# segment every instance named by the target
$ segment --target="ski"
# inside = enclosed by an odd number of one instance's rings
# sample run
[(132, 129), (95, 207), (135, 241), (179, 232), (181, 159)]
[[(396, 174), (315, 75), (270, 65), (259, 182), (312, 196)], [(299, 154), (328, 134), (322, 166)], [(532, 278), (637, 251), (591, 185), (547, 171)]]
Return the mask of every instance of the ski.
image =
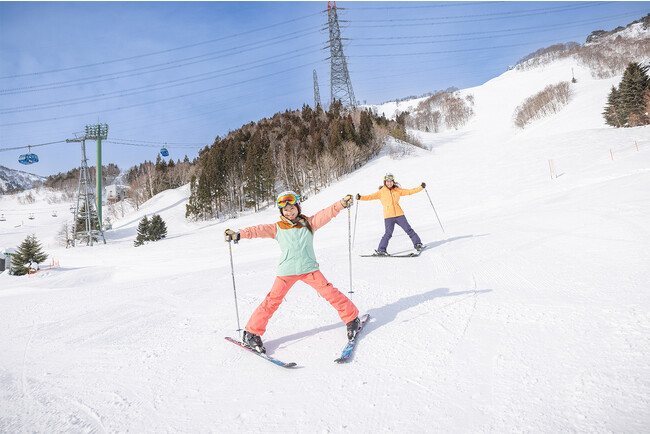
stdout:
[(358, 335), (362, 330), (366, 322), (369, 318), (369, 314), (366, 314), (361, 317), (361, 322), (360, 327), (354, 339), (350, 341), (348, 341), (342, 352), (341, 357), (340, 357), (334, 361), (338, 363), (343, 363), (349, 361), (351, 357), (352, 352), (356, 345)]
[(291, 368), (296, 366), (295, 362), (286, 363), (262, 353), (260, 353), (251, 348), (244, 345), (239, 341), (229, 337), (225, 337), (225, 339), (254, 354), (278, 366), (285, 368)]
[(421, 254), (422, 250), (418, 251), (416, 251), (404, 254), (395, 254), (383, 255), (379, 255), (375, 253), (366, 255), (359, 255), (362, 257), (373, 257), (394, 258), (402, 258), (413, 257), (417, 257)]

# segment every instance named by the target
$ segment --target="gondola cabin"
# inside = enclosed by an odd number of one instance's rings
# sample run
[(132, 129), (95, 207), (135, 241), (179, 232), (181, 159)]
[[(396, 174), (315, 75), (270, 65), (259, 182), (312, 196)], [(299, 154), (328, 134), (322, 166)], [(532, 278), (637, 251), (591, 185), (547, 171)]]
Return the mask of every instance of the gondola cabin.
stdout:
[(37, 155), (33, 153), (26, 153), (28, 154), (24, 154), (20, 155), (19, 160), (18, 158), (19, 163), (26, 165), (31, 165), (29, 164), (37, 163), (39, 160)]
[(161, 147), (160, 154), (165, 157), (169, 156), (169, 152), (168, 152), (167, 148), (163, 147), (162, 149)]

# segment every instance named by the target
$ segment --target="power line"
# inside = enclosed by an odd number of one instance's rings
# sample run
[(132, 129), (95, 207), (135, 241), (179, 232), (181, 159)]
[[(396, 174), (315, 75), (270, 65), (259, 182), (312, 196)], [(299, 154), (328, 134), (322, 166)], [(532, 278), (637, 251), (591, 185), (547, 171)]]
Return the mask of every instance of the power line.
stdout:
[[(303, 30), (290, 33), (274, 38), (267, 39), (265, 43), (257, 42), (246, 44), (236, 47), (232, 47), (228, 49), (185, 58), (147, 66), (125, 70), (108, 74), (104, 74), (78, 79), (21, 87), (4, 89), (0, 89), (0, 94), (8, 95), (64, 88), (68, 87), (95, 83), (131, 77), (173, 69), (208, 61), (224, 58), (232, 54), (241, 54), (245, 52), (263, 48), (300, 37), (319, 32), (311, 29), (307, 32), (305, 28)], [(259, 44), (263, 44), (258, 46), (244, 50), (242, 48)], [(218, 53), (230, 53), (216, 56), (212, 56)], [(273, 43), (268, 42), (277, 39), (282, 39)], [(184, 63), (180, 63), (189, 60), (195, 61)], [(160, 66), (166, 66), (161, 68), (156, 68)]]
[[(404, 53), (394, 53), (372, 54), (361, 54), (348, 56), (354, 58), (386, 57), (397, 57), (416, 56), (435, 54), (454, 54), (497, 49), (518, 47), (532, 45), (537, 45), (547, 43), (557, 43), (557, 39), (552, 40), (536, 41), (531, 41), (522, 43), (482, 47), (478, 47), (465, 49), (461, 49), (438, 51)], [(582, 35), (567, 36), (569, 38), (574, 38)]]
[(458, 2), (442, 4), (421, 4), (416, 6), (414, 5), (386, 6), (388, 7), (357, 7), (357, 6), (342, 8), (338, 8), (341, 10), (384, 10), (407, 9), (449, 8), (457, 7), (476, 6), (481, 5), (498, 4), (508, 3), (501, 1), (488, 1), (484, 2)]
[[(584, 4), (554, 8), (548, 8), (532, 10), (521, 12), (511, 12), (453, 16), (445, 17), (415, 18), (399, 19), (377, 20), (355, 20), (354, 25), (350, 28), (399, 27), (428, 26), (446, 24), (456, 24), (481, 21), (486, 21), (517, 18), (560, 12), (565, 12), (584, 8), (609, 4), (610, 2), (596, 2), (594, 3)], [(358, 25), (355, 23), (383, 23), (374, 25)], [(470, 16), (471, 19), (462, 19)], [(396, 23), (401, 22), (398, 24), (386, 24), (389, 23)]]
[(138, 143), (153, 144), (157, 144), (164, 143), (168, 145), (206, 145), (202, 142), (178, 142), (158, 141), (144, 140), (128, 139), (112, 138), (107, 141), (116, 142), (127, 142)]
[(95, 63), (75, 66), (30, 73), (22, 74), (18, 74), (0, 77), (0, 79), (16, 78), (60, 72), (90, 67), (110, 64), (127, 61), (163, 54), (195, 47), (247, 35), (253, 33), (288, 24), (321, 14), (317, 12), (281, 22), (243, 32), (209, 40), (168, 49), (148, 53)]
[[(507, 29), (496, 30), (475, 32), (451, 33), (431, 35), (403, 36), (390, 36), (368, 37), (357, 37), (351, 38), (351, 41), (370, 40), (389, 40), (412, 39), (422, 39), (465, 36), (474, 35), (488, 35), (500, 33), (504, 33), (504, 35), (499, 35), (498, 37), (514, 36), (519, 35), (525, 30), (532, 30), (526, 33), (536, 33), (537, 30), (554, 30), (564, 28), (578, 27), (582, 25), (602, 22), (617, 18), (637, 16), (640, 12), (645, 12), (645, 10), (641, 10), (599, 18), (579, 21), (574, 21), (542, 26), (531, 26)], [(445, 40), (445, 42), (457, 41), (457, 39), (452, 40)]]
[(260, 76), (225, 85), (204, 89), (183, 94), (146, 102), (111, 108), (93, 112), (81, 113), (70, 115), (16, 122), (0, 124), (1, 127), (20, 125), (71, 118), (105, 113), (139, 107), (187, 97), (214, 91), (233, 87), (258, 80), (282, 74), (316, 64), (321, 62), (311, 62), (277, 72), (264, 74), (264, 76)]
[[(276, 58), (300, 52), (318, 47), (321, 44), (318, 44), (277, 55), (218, 70), (163, 82), (138, 87), (100, 94), (47, 103), (35, 104), (24, 106), (11, 107), (0, 109), (0, 115), (36, 110), (55, 108), (89, 102), (94, 102), (109, 99), (135, 95), (147, 92), (172, 88), (235, 74), (239, 74), (243, 72), (286, 61), (294, 58), (303, 57), (297, 54), (283, 59)], [(276, 60), (245, 68), (235, 69), (243, 66), (258, 63), (270, 59)], [(227, 72), (229, 69), (234, 71)]]
[(469, 14), (454, 16), (447, 16), (431, 18), (412, 18), (368, 19), (355, 20), (355, 22), (383, 22), (406, 21), (417, 21), (434, 19), (437, 20), (441, 20), (461, 18), (470, 18), (496, 16), (509, 18), (522, 14), (530, 15), (542, 13), (562, 12), (567, 10), (580, 9), (590, 7), (597, 5), (605, 5), (613, 3), (611, 2), (588, 2), (580, 3), (580, 5), (571, 5), (547, 8), (529, 9), (525, 11), (498, 12), (475, 14)]
[(203, 147), (210, 144), (204, 143), (192, 145), (174, 145), (167, 142), (158, 142), (158, 144), (134, 143), (131, 141), (124, 141), (113, 139), (108, 139), (103, 142), (111, 143), (118, 145), (122, 145), (138, 147), (157, 148), (165, 147), (166, 148), (178, 148), (195, 149)]

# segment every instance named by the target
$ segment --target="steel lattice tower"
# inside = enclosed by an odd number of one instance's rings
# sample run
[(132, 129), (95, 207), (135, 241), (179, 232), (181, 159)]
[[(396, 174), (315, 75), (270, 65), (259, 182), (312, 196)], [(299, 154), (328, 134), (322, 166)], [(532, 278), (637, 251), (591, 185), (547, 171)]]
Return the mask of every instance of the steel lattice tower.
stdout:
[(343, 52), (340, 30), (338, 22), (337, 9), (335, 1), (328, 1), (328, 8), (329, 40), (331, 67), (331, 93), (330, 97), (332, 102), (336, 99), (341, 101), (343, 106), (355, 107), (357, 105), (352, 86), (347, 65), (346, 59)]
[(315, 110), (317, 106), (321, 105), (322, 108), (321, 102), (319, 89), (317, 73), (315, 69), (313, 71), (314, 91), (314, 108)]
[[(86, 237), (87, 245), (93, 246), (94, 236), (101, 236), (102, 240), (106, 244), (101, 222), (97, 213), (95, 200), (87, 163), (85, 143), (86, 137), (75, 139), (68, 139), (67, 142), (80, 142), (82, 155), (78, 187), (77, 201), (74, 213), (74, 217), (73, 236), (70, 244), (74, 247), (78, 237), (82, 239)], [(92, 220), (93, 214), (95, 214), (98, 230), (94, 230)], [(83, 227), (78, 227), (78, 223), (79, 219), (83, 219), (84, 223)], [(79, 206), (83, 204), (83, 209)]]

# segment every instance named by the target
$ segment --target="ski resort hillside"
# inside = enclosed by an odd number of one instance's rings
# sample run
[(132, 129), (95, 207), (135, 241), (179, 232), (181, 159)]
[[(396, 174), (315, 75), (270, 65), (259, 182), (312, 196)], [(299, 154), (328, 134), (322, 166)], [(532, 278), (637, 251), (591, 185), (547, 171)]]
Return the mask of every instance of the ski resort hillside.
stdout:
[[(598, 80), (572, 59), (562, 59), (539, 68), (509, 71), (483, 85), (458, 92), (473, 97), (473, 116), (463, 127), (436, 133), (412, 131), (424, 148), (389, 141), (380, 156), (302, 203), (302, 211), (309, 216), (350, 194), (375, 192), (388, 171), (406, 189), (426, 183), (426, 191), (401, 198), (400, 206), (427, 247), (418, 258), (360, 257), (374, 251), (385, 229), (379, 201), (357, 202), (315, 233), (315, 249), (322, 273), (369, 316), (350, 363), (334, 364), (346, 341), (346, 331), (335, 312), (313, 289), (299, 282), (291, 289), (263, 336), (268, 355), (298, 366), (285, 370), (250, 354), (223, 338), (235, 337), (272, 286), (281, 249), (270, 239), (242, 240), (230, 247), (224, 240), (224, 230), (278, 221), (276, 207), (225, 221), (191, 222), (184, 218), (190, 186), (164, 192), (115, 221), (106, 234), (107, 243), (66, 249), (55, 240), (62, 222), (47, 215), (23, 219), (37, 208), (69, 213), (68, 203), (48, 204), (48, 197), (37, 194), (35, 204), (24, 203), (19, 195), (0, 196), (0, 208), (13, 211), (0, 224), (0, 248), (16, 247), (26, 236), (34, 233), (58, 265), (21, 278), (0, 273), (0, 432), (402, 432), (645, 432), (650, 424), (650, 228), (650, 127), (614, 129), (605, 125), (601, 114), (609, 91), (622, 77)], [(568, 104), (557, 113), (517, 129), (512, 114), (520, 103), (546, 86), (570, 79), (575, 75)], [(167, 238), (138, 247), (132, 246), (140, 218), (158, 213), (168, 225)], [(391, 253), (410, 251), (413, 246), (404, 232), (397, 228), (387, 250)]]
[(22, 171), (13, 170), (0, 165), (0, 195), (14, 191), (18, 191), (32, 188), (43, 183), (46, 178)]

